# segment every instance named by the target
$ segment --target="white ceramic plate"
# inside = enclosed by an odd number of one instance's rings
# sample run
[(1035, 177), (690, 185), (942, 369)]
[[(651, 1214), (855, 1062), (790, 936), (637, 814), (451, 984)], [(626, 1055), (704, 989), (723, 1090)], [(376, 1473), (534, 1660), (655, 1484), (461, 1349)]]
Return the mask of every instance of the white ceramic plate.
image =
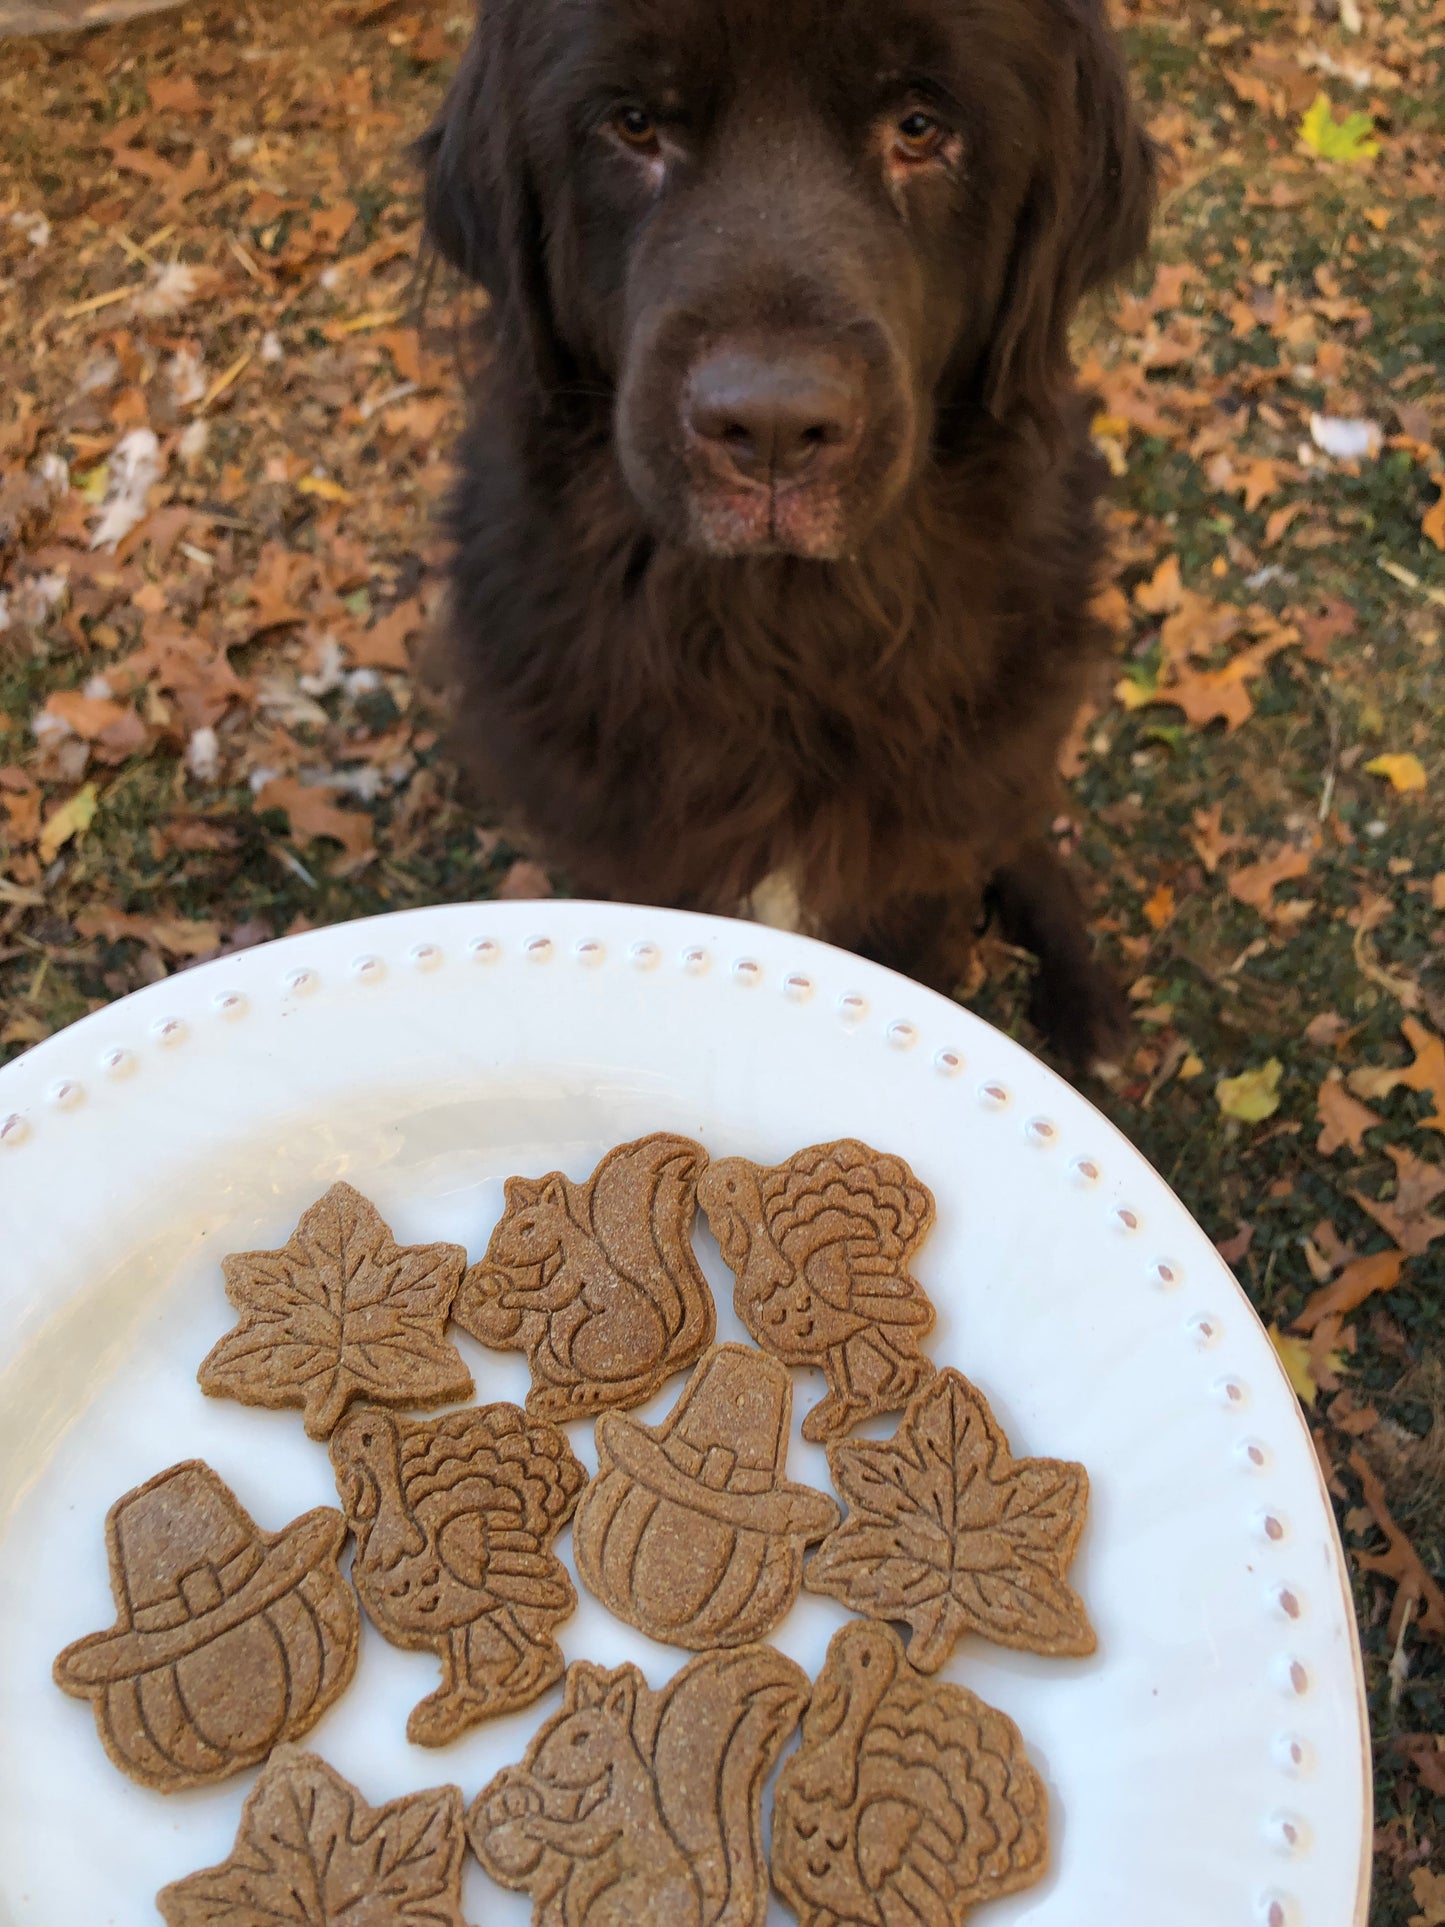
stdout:
[[(608, 1145), (656, 1129), (771, 1162), (815, 1141), (855, 1134), (906, 1157), (938, 1197), (938, 1220), (916, 1267), (940, 1314), (930, 1349), (984, 1389), (1018, 1453), (1082, 1459), (1092, 1476), (1092, 1512), (1073, 1573), (1100, 1636), (1094, 1659), (1051, 1661), (963, 1640), (946, 1670), (1015, 1718), (1050, 1792), (1052, 1867), (1040, 1886), (981, 1912), (993, 1927), (1363, 1927), (1371, 1790), (1360, 1665), (1342, 1556), (1307, 1434), (1265, 1334), (1211, 1245), (1154, 1171), (1087, 1102), (1013, 1043), (935, 994), (813, 941), (721, 919), (563, 902), (433, 908), (317, 931), (177, 975), (84, 1020), (0, 1072), (0, 1921), (9, 1927), (151, 1927), (158, 1886), (227, 1855), (250, 1774), (208, 1791), (165, 1797), (131, 1785), (101, 1753), (89, 1708), (54, 1689), (49, 1664), (62, 1644), (113, 1622), (101, 1526), (111, 1500), (178, 1459), (205, 1457), (267, 1530), (335, 1497), (325, 1450), (306, 1439), (297, 1412), (259, 1412), (200, 1395), (194, 1369), (233, 1316), (222, 1292), (221, 1254), (284, 1243), (303, 1207), (343, 1175), (373, 1198), (401, 1241), (454, 1240), (480, 1256), (511, 1173), (585, 1176)], [(357, 1680), (306, 1741), (376, 1800), (452, 1779), (470, 1796), (523, 1746), (558, 1695), (435, 1753), (407, 1745), (405, 1713), (437, 1683), (433, 1656), (398, 1652), (367, 1627)], [(588, 1596), (559, 1634), (567, 1656), (639, 1663), (656, 1686), (686, 1657), (618, 1625)], [(773, 1638), (812, 1672), (844, 1611), (806, 1593)], [(484, 1399), (523, 1397), (524, 1360), (460, 1341)], [(825, 1458), (797, 1435), (822, 1378), (798, 1373), (789, 1476), (826, 1487)], [(491, 1924), (527, 1921), (527, 1897), (502, 1893), (469, 1866), (468, 1917)], [(719, 1337), (741, 1337), (719, 1255), (699, 1218), (698, 1247), (719, 1299)], [(641, 1415), (654, 1420), (675, 1400), (678, 1378)], [(589, 1426), (575, 1425), (573, 1447), (595, 1465)]]

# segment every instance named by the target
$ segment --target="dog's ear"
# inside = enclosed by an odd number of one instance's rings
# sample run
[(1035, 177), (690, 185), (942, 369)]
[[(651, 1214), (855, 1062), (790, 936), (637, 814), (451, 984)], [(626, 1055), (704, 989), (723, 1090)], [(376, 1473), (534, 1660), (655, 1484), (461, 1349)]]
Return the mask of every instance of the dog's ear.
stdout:
[(537, 194), (518, 133), (518, 86), (509, 84), (515, 8), (497, 0), (482, 9), (471, 40), (433, 124), (414, 145), (413, 153), (424, 169), (424, 218), (427, 237), (446, 261), (489, 292), (497, 320), (499, 344), (545, 392), (556, 380), (556, 349), (543, 255), (542, 219)]
[(1102, 17), (1101, 0), (1071, 0), (1067, 7), (1073, 42), (1060, 109), (1019, 219), (985, 373), (984, 402), (998, 418), (1022, 405), (1047, 425), (1070, 376), (1068, 329), (1081, 296), (1119, 275), (1145, 250), (1154, 205), (1156, 176), (1155, 147), (1140, 125), (1132, 103), (1121, 48)]

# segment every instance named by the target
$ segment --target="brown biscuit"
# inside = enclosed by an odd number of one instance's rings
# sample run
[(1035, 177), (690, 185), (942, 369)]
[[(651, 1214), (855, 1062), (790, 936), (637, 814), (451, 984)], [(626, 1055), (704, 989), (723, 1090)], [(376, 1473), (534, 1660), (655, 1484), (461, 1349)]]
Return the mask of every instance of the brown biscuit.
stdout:
[(839, 1927), (840, 1923), (922, 1922), (959, 1927), (973, 1905), (1032, 1885), (1048, 1866), (1047, 1795), (1012, 1721), (960, 1686), (924, 1679), (910, 1668), (892, 1629), (854, 1620), (835, 1634), (803, 1722), (801, 1746), (782, 1767), (773, 1808), (772, 1875), (776, 1889), (806, 1927)]
[(934, 1221), (934, 1200), (902, 1160), (848, 1138), (802, 1150), (781, 1165), (766, 1168), (735, 1157), (712, 1163), (698, 1182), (698, 1197), (735, 1280), (734, 1306), (755, 1342), (790, 1365), (820, 1366), (828, 1379), (829, 1395), (806, 1416), (803, 1437), (825, 1443), (863, 1418), (901, 1407), (934, 1368), (918, 1347), (934, 1323), (934, 1310), (906, 1265)]
[(535, 1415), (557, 1421), (642, 1403), (673, 1373), (689, 1366), (712, 1340), (716, 1321), (712, 1297), (690, 1245), (698, 1173), (707, 1163), (704, 1149), (684, 1137), (656, 1134), (611, 1150), (581, 1185), (555, 1171), (538, 1180), (508, 1179), (505, 1210), (482, 1261), (468, 1270), (452, 1314), (457, 1323), (485, 1345), (526, 1353), (534, 1381), (525, 1404)]
[(227, 1295), (243, 1317), (213, 1348), (198, 1371), (204, 1392), (264, 1407), (300, 1406), (308, 1435), (323, 1440), (333, 1431), (349, 1401), (357, 1397), (388, 1405), (431, 1406), (470, 1396), (473, 1378), (443, 1330), (467, 1260), (464, 1249), (450, 1244), (399, 1247), (374, 1206), (350, 1186), (339, 1182), (304, 1213), (288, 1243), (279, 1250), (239, 1253), (223, 1259)]
[(567, 1671), (562, 1709), (536, 1733), (521, 1764), (504, 1769), (481, 1793), (468, 1813), (468, 1838), (487, 1872), (502, 1885), (534, 1894), (533, 1927), (584, 1927), (601, 1920), (646, 1927), (762, 1927), (769, 1899), (760, 1814), (763, 1783), (807, 1704), (809, 1686), (802, 1669), (769, 1647), (756, 1645), (694, 1658), (658, 1693), (631, 1664), (612, 1671), (577, 1661)]
[(105, 1521), (111, 1584), (119, 1612), (115, 1627), (69, 1645), (54, 1662), (54, 1679), (65, 1692), (92, 1702), (99, 1735), (112, 1761), (130, 1777), (163, 1793), (217, 1781), (263, 1759), (277, 1743), (307, 1733), (352, 1679), (358, 1654), (359, 1620), (355, 1595), (335, 1565), (346, 1537), (345, 1520), (331, 1507), (310, 1511), (276, 1534), (261, 1532), (226, 1484), (202, 1461), (172, 1467), (116, 1501)]
[(848, 1520), (826, 1540), (807, 1568), (805, 1585), (874, 1618), (906, 1621), (912, 1629), (908, 1661), (923, 1672), (936, 1672), (962, 1632), (972, 1631), (1002, 1645), (1051, 1656), (1088, 1655), (1097, 1643), (1083, 1604), (1063, 1578), (1083, 1528), (1088, 1504), (1088, 1475), (1080, 1464), (1041, 1458), (1015, 1459), (984, 1397), (951, 1367), (923, 1386), (909, 1405), (891, 1441), (840, 1441), (827, 1449), (834, 1485), (851, 1506)]
[(435, 1788), (374, 1807), (319, 1757), (288, 1746), (273, 1755), (244, 1804), (233, 1851), (227, 1860), (164, 1887), (157, 1896), (157, 1906), (168, 1927), (256, 1927), (262, 1922), (308, 1923), (308, 1927), (388, 1927), (415, 1922), (417, 1927), (464, 1927), (460, 1889), (465, 1844), (462, 1795), (454, 1785)]
[(565, 1666), (552, 1629), (575, 1608), (576, 1596), (567, 1572), (549, 1549), (571, 1513), (587, 1476), (559, 1430), (505, 1403), (425, 1421), (408, 1421), (376, 1408), (360, 1408), (346, 1417), (331, 1438), (330, 1450), (342, 1502), (358, 1543), (351, 1574), (370, 1617), (390, 1642), (407, 1649), (435, 1650), (442, 1658), (443, 1686), (413, 1710), (406, 1731), (415, 1744), (444, 1745), (475, 1722), (527, 1705), (560, 1677)]
[(615, 1614), (658, 1640), (696, 1650), (744, 1645), (768, 1633), (795, 1602), (803, 1576), (803, 1547), (835, 1527), (840, 1515), (832, 1498), (784, 1479), (792, 1392), (787, 1369), (749, 1346), (718, 1345), (698, 1365), (669, 1416), (656, 1428), (619, 1413), (604, 1414), (597, 1423), (598, 1474), (579, 1503), (573, 1539), (578, 1571), (589, 1590)]

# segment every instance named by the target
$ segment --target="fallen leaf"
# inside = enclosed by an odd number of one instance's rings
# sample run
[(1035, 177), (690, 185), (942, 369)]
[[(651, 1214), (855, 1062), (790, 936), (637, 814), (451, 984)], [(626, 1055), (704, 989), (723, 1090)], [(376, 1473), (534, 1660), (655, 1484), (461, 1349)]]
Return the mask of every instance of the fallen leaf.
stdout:
[(333, 502), (343, 503), (352, 501), (351, 492), (343, 485), (333, 479), (323, 476), (307, 475), (300, 478), (296, 484), (298, 492)]
[(1364, 1151), (1363, 1132), (1383, 1122), (1379, 1115), (1350, 1095), (1339, 1076), (1326, 1077), (1319, 1087), (1317, 1102), (1322, 1127), (1315, 1149), (1328, 1156), (1346, 1144), (1357, 1155)]
[(88, 696), (78, 691), (62, 691), (51, 694), (41, 714), (56, 719), (84, 740), (92, 741), (132, 713), (127, 707), (109, 698)]
[(1238, 1266), (1246, 1256), (1252, 1244), (1255, 1233), (1254, 1225), (1241, 1223), (1236, 1234), (1226, 1240), (1218, 1241), (1215, 1246), (1222, 1259), (1232, 1267)]
[[(1390, 1746), (1408, 1761), (1426, 1791), (1438, 1799), (1445, 1799), (1445, 1734), (1422, 1732), (1394, 1735)], [(1437, 1883), (1434, 1889), (1436, 1903), (1441, 1910), (1433, 1923), (1426, 1923), (1424, 1927), (1445, 1927), (1445, 1874), (1431, 1875), (1418, 1868), (1412, 1878), (1416, 1883), (1416, 1899), (1424, 1904), (1428, 1892), (1420, 1884), (1420, 1875)], [(1422, 1927), (1417, 1918), (1409, 1927)]]
[(1431, 1215), (1427, 1208), (1445, 1188), (1445, 1170), (1421, 1159), (1406, 1148), (1387, 1145), (1386, 1152), (1396, 1166), (1396, 1196), (1391, 1200), (1375, 1200), (1356, 1190), (1349, 1192), (1354, 1201), (1390, 1235), (1404, 1252), (1412, 1256), (1422, 1255), (1430, 1244), (1445, 1233), (1445, 1219)]
[(912, 1402), (891, 1441), (837, 1441), (828, 1451), (832, 1482), (851, 1508), (847, 1520), (827, 1537), (807, 1568), (806, 1585), (873, 1617), (906, 1621), (913, 1630), (907, 1654), (914, 1667), (931, 1674), (945, 1661), (959, 1636), (971, 1631), (1005, 1646), (1075, 1655), (1093, 1653), (1097, 1641), (1082, 1603), (1064, 1578), (1083, 1525), (1088, 1476), (1081, 1465), (1044, 1458), (1015, 1458), (984, 1397), (960, 1374), (951, 1368), (938, 1374)]
[(1172, 554), (1159, 563), (1148, 582), (1137, 585), (1134, 591), (1134, 601), (1139, 608), (1150, 614), (1168, 614), (1179, 607), (1182, 594), (1179, 558)]
[(1405, 792), (1424, 790), (1427, 785), (1426, 772), (1419, 758), (1411, 752), (1378, 755), (1364, 765), (1366, 773), (1385, 777), (1396, 791)]
[(97, 813), (98, 803), (96, 787), (93, 783), (87, 783), (45, 818), (38, 843), (38, 852), (41, 863), (48, 866), (69, 841), (89, 828)]
[(1445, 870), (1435, 873), (1431, 883), (1431, 901), (1432, 907), (1436, 912), (1445, 913)]
[(374, 853), (374, 826), (370, 815), (360, 811), (337, 809), (332, 800), (338, 793), (334, 786), (303, 784), (298, 778), (288, 776), (272, 778), (255, 796), (257, 810), (278, 809), (286, 813), (294, 840), (301, 844), (323, 836), (342, 844), (352, 865), (358, 865)]
[(1228, 878), (1229, 893), (1267, 918), (1275, 913), (1274, 892), (1284, 882), (1304, 876), (1310, 868), (1310, 857), (1305, 851), (1287, 845), (1271, 857), (1251, 865), (1243, 866)]
[(80, 911), (75, 918), (75, 927), (82, 937), (100, 936), (111, 943), (126, 938), (136, 939), (168, 955), (196, 957), (209, 954), (219, 947), (221, 940), (220, 926), (211, 919), (187, 919), (176, 915), (148, 916), (106, 907), (95, 907)]
[(1327, 1049), (1335, 1045), (1351, 1028), (1339, 1013), (1332, 1011), (1318, 1013), (1306, 1026), (1303, 1034), (1311, 1044), (1320, 1049)]
[(553, 894), (553, 886), (547, 871), (536, 862), (528, 859), (519, 859), (513, 863), (497, 889), (498, 897), (508, 901), (550, 898)]
[(1161, 883), (1143, 906), (1143, 914), (1150, 927), (1156, 931), (1163, 929), (1173, 917), (1176, 905), (1174, 891), (1168, 884)]
[(1387, 1632), (1392, 1643), (1399, 1638), (1408, 1606), (1420, 1608), (1413, 1623), (1425, 1637), (1445, 1641), (1445, 1594), (1426, 1569), (1404, 1533), (1395, 1522), (1386, 1503), (1383, 1485), (1358, 1447), (1350, 1453), (1349, 1463), (1361, 1485), (1366, 1505), (1388, 1545), (1384, 1554), (1372, 1554), (1356, 1550), (1353, 1555), (1356, 1565), (1396, 1581), (1397, 1590)]
[(1268, 1327), (1268, 1334), (1292, 1387), (1303, 1404), (1312, 1409), (1317, 1400), (1320, 1388), (1310, 1370), (1310, 1347), (1307, 1340), (1282, 1333), (1274, 1323)]
[(1221, 1080), (1216, 1087), (1216, 1096), (1219, 1108), (1224, 1115), (1249, 1123), (1261, 1122), (1277, 1112), (1280, 1101), (1279, 1089), (1283, 1068), (1279, 1059), (1271, 1058), (1263, 1066), (1246, 1071), (1233, 1078)]
[(1427, 539), (1440, 549), (1445, 550), (1445, 474), (1431, 474), (1430, 479), (1440, 492), (1437, 500), (1425, 513), (1422, 523), (1422, 530)]
[(1376, 1100), (1388, 1095), (1399, 1085), (1430, 1094), (1436, 1107), (1433, 1114), (1421, 1120), (1422, 1126), (1445, 1134), (1445, 1044), (1411, 1016), (1403, 1021), (1402, 1032), (1414, 1055), (1413, 1063), (1406, 1068), (1363, 1067), (1351, 1073), (1347, 1080), (1350, 1090), (1363, 1099)]
[(197, 1380), (207, 1394), (270, 1407), (302, 1406), (308, 1436), (326, 1439), (354, 1397), (422, 1407), (471, 1396), (472, 1376), (443, 1329), (467, 1262), (464, 1249), (448, 1244), (401, 1247), (371, 1202), (340, 1182), (304, 1213), (286, 1246), (236, 1254), (223, 1258), (227, 1297), (243, 1316), (217, 1343), (200, 1366)]
[(1312, 1294), (1294, 1322), (1297, 1331), (1311, 1333), (1325, 1318), (1345, 1315), (1373, 1296), (1392, 1290), (1400, 1280), (1406, 1264), (1406, 1254), (1398, 1250), (1388, 1250), (1352, 1260), (1337, 1277)]
[(1354, 164), (1370, 160), (1380, 152), (1378, 142), (1373, 139), (1374, 125), (1371, 115), (1361, 112), (1351, 112), (1342, 120), (1335, 120), (1328, 95), (1321, 90), (1303, 116), (1299, 128), (1300, 139), (1309, 150), (1322, 158), (1347, 164)]
[(345, 640), (347, 654), (356, 665), (405, 672), (413, 667), (406, 646), (408, 639), (423, 627), (425, 621), (419, 599), (413, 597), (398, 604), (369, 629), (348, 631)]
[(1216, 804), (1207, 809), (1198, 807), (1193, 813), (1190, 842), (1209, 875), (1214, 874), (1222, 857), (1242, 847), (1247, 839), (1241, 835), (1222, 830), (1222, 806)]

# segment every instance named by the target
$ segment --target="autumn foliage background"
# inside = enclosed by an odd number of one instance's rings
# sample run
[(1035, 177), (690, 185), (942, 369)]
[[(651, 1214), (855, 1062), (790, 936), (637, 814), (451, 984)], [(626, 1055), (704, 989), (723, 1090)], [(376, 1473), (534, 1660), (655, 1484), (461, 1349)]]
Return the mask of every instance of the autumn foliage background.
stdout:
[[(1119, 14), (1152, 130), (1170, 156), (1154, 260), (1080, 335), (1079, 354), (1101, 397), (1096, 435), (1117, 476), (1115, 580), (1102, 592), (1119, 659), (1067, 751), (1072, 802), (1055, 829), (1091, 878), (1097, 922), (1132, 986), (1137, 1044), (1117, 1081), (1091, 1090), (1215, 1236), (1273, 1333), (1306, 1410), (1353, 1565), (1377, 1750), (1379, 1927), (1445, 1924), (1445, 1595), (1445, 1044), (1445, 394), (1441, 373), (1445, 0), (1311, 0), (1296, 7), (1144, 0)], [(403, 148), (426, 121), (470, 27), (458, 0), (227, 0), (77, 35), (0, 42), (0, 1055), (13, 1054), (139, 983), (290, 930), (409, 904), (563, 888), (458, 805), (410, 655), (436, 609), (440, 545), (432, 524), (464, 391), (476, 376), (475, 297), (418, 281), (417, 187)], [(1019, 1034), (1024, 961), (991, 943), (969, 992), (978, 1009)]]

